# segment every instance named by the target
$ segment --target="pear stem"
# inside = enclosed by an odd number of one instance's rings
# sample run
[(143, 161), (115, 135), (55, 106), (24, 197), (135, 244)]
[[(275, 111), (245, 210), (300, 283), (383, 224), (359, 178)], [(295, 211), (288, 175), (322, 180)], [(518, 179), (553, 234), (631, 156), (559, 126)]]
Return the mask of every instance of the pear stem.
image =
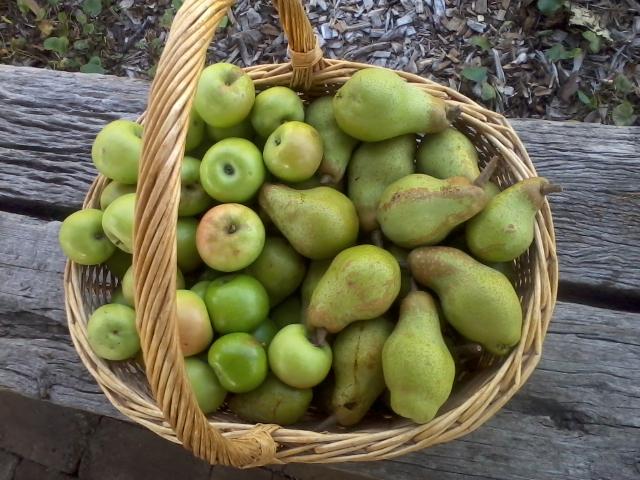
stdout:
[(476, 186), (483, 188), (487, 183), (495, 171), (498, 165), (499, 158), (495, 155), (487, 164), (484, 168), (480, 174), (473, 183)]
[(557, 184), (543, 184), (540, 189), (540, 193), (544, 196), (545, 196), (552, 193), (559, 193), (563, 191), (563, 187)]
[(405, 270), (409, 270), (409, 265), (407, 261), (405, 260), (397, 260), (398, 263), (401, 269)]
[(331, 427), (335, 426), (337, 423), (337, 416), (334, 414), (332, 414), (329, 416), (316, 426), (314, 430), (320, 432), (326, 430)]
[(453, 122), (459, 118), (462, 112), (462, 110), (460, 106), (457, 105), (452, 107), (447, 106), (446, 109), (446, 118), (450, 121), (448, 122)]
[(382, 234), (380, 230), (378, 229), (377, 229), (371, 232), (371, 238), (372, 244), (380, 248), (384, 248), (384, 246)]
[(413, 292), (414, 292), (418, 291), (418, 286), (414, 278), (412, 276), (410, 284), (410, 291)]
[(482, 345), (475, 343), (468, 343), (464, 344), (455, 346), (455, 351), (458, 356), (463, 357), (476, 357), (482, 354), (483, 350)]
[(311, 340), (313, 344), (317, 347), (321, 347), (327, 344), (326, 339), (328, 333), (326, 329), (322, 328), (317, 328), (313, 333), (313, 337)]

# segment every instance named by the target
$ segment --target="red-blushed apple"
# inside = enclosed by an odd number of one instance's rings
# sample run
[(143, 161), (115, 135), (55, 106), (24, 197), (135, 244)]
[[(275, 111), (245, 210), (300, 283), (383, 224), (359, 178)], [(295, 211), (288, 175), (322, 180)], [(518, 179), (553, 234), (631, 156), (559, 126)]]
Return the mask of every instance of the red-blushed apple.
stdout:
[(124, 184), (136, 184), (138, 176), (138, 166), (142, 148), (142, 139), (143, 127), (134, 121), (120, 119), (109, 123), (98, 133), (92, 147), (92, 159), (98, 171), (109, 178)]
[(253, 106), (255, 98), (255, 89), (252, 79), (240, 68), (232, 64), (220, 62), (206, 67), (200, 75), (194, 100), (194, 106), (197, 112), (206, 123), (215, 127), (230, 127), (239, 123), (248, 116)]
[(265, 231), (263, 223), (255, 212), (248, 207), (240, 204), (230, 203), (216, 206), (211, 209), (202, 217), (198, 226), (196, 237), (196, 244), (199, 255), (210, 268), (225, 272), (231, 272), (243, 269), (255, 261), (262, 251), (265, 241)]
[(179, 337), (183, 355), (188, 356), (195, 355), (207, 349), (213, 340), (213, 331), (210, 319), (204, 301), (195, 293), (189, 290), (178, 290), (176, 294), (177, 317)]
[(62, 223), (59, 233), (59, 243), (65, 255), (74, 262), (83, 265), (96, 265), (104, 262), (115, 252), (115, 247), (109, 239), (103, 228), (103, 211), (96, 209), (84, 209), (69, 215)]
[(106, 304), (95, 310), (88, 320), (87, 329), (88, 341), (92, 349), (99, 357), (109, 360), (124, 360), (134, 357), (140, 349), (140, 341), (136, 327), (134, 310), (130, 307), (119, 304)]

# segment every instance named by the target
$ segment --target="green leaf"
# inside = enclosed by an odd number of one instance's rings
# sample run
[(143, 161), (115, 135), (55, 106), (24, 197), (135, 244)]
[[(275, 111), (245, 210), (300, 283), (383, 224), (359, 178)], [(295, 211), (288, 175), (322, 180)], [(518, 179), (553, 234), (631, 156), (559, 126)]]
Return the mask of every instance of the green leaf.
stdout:
[(623, 74), (619, 74), (614, 81), (614, 86), (616, 91), (626, 94), (632, 92), (634, 89), (633, 83)]
[(48, 4), (51, 6), (57, 6), (60, 2), (60, 0), (48, 0)]
[(227, 27), (229, 22), (229, 19), (227, 15), (225, 15), (220, 21), (217, 28), (220, 30), (221, 30)]
[(102, 0), (84, 0), (82, 6), (83, 11), (90, 16), (95, 16), (99, 15), (102, 11)]
[(589, 51), (594, 54), (599, 52), (602, 47), (602, 38), (595, 33), (591, 31), (586, 31), (581, 34), (589, 43)]
[(83, 33), (90, 35), (94, 33), (95, 29), (95, 25), (91, 23), (88, 23), (83, 26)]
[(569, 59), (574, 58), (582, 53), (582, 50), (579, 48), (575, 48), (571, 50), (566, 50), (562, 44), (557, 44), (545, 51), (546, 56), (551, 62), (555, 62), (561, 60)]
[(81, 39), (74, 42), (73, 47), (76, 50), (83, 51), (88, 49), (90, 45), (89, 46), (89, 41), (85, 39)]
[(171, 25), (173, 21), (175, 15), (175, 11), (172, 9), (166, 9), (160, 20), (160, 22), (161, 26), (168, 29)]
[(172, 7), (177, 10), (183, 5), (184, 1), (185, 0), (172, 0)]
[(80, 10), (76, 10), (75, 15), (75, 17), (79, 24), (84, 25), (87, 23), (87, 17), (85, 13)]
[(88, 63), (80, 67), (80, 71), (83, 73), (90, 73), (103, 74), (106, 72), (102, 66), (101, 60), (98, 56), (94, 56), (90, 58)]
[(463, 77), (474, 82), (479, 83), (486, 81), (487, 77), (487, 67), (465, 67), (461, 72)]
[(491, 86), (488, 82), (484, 81), (483, 80), (481, 87), (481, 96), (482, 100), (486, 101), (490, 100), (495, 99), (496, 95), (496, 92), (493, 86)]
[(559, 11), (564, 5), (564, 0), (538, 0), (537, 5), (540, 12), (548, 16), (553, 15)]
[(35, 15), (37, 20), (40, 20), (44, 18), (46, 12), (38, 3), (36, 0), (16, 0), (17, 5), (20, 11), (24, 14), (28, 13), (30, 11)]
[(612, 117), (615, 125), (620, 126), (629, 126), (633, 124), (637, 118), (637, 115), (634, 115), (634, 111), (633, 106), (630, 102), (625, 100), (622, 103), (615, 107), (612, 113)]
[(46, 50), (54, 51), (62, 55), (67, 51), (69, 43), (67, 37), (49, 37), (44, 41), (43, 45)]
[(58, 15), (58, 20), (62, 23), (64, 23), (68, 21), (68, 15), (65, 13), (67, 12), (59, 12)]
[(579, 100), (584, 104), (589, 107), (593, 109), (597, 109), (597, 103), (594, 97), (591, 97), (586, 93), (581, 90), (578, 90), (577, 93)]
[(486, 37), (477, 35), (470, 38), (469, 43), (477, 47), (486, 52), (490, 51), (491, 49), (491, 45), (489, 41)]

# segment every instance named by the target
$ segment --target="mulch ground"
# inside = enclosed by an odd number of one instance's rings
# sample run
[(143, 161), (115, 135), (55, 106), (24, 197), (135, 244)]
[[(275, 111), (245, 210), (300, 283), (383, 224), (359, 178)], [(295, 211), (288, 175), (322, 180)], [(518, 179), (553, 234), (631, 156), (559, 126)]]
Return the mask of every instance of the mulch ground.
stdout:
[[(452, 86), (491, 108), (511, 117), (529, 117), (625, 125), (640, 124), (640, 1), (633, 0), (304, 0), (326, 56), (364, 62), (412, 72)], [(0, 62), (5, 63), (144, 78), (152, 78), (179, 0), (136, 1), (132, 0), (0, 0)], [(210, 49), (210, 61), (230, 61), (242, 66), (283, 61), (286, 57), (286, 44), (270, 2), (240, 0), (229, 14)]]

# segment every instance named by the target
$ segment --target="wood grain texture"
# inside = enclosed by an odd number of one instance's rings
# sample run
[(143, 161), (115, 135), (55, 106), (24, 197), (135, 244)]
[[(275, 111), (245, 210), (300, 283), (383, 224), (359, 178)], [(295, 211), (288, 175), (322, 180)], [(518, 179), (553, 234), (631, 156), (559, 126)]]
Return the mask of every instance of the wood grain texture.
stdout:
[[(568, 289), (586, 303), (590, 297), (606, 297), (608, 293), (624, 301), (626, 307), (640, 310), (640, 269), (628, 267), (640, 263), (640, 170), (640, 127), (616, 127), (528, 120), (512, 120), (513, 124), (523, 140), (539, 172), (565, 188), (564, 193), (553, 196), (551, 200), (556, 226), (561, 275), (561, 294)], [(116, 118), (135, 118), (145, 109), (148, 86), (146, 82), (109, 76), (76, 74), (18, 67), (0, 66), (0, 176), (0, 206), (6, 210), (28, 212), (37, 216), (60, 218), (80, 206), (86, 191), (96, 172), (90, 160), (90, 146), (96, 134), (105, 123)]]
[[(471, 477), (502, 479), (550, 479), (601, 478), (636, 479), (640, 473), (640, 331), (640, 315), (559, 302), (545, 345), (542, 362), (524, 388), (491, 420), (477, 431), (457, 441), (390, 461), (339, 465), (332, 467), (381, 478), (409, 479), (418, 478), (457, 479)], [(66, 333), (62, 291), (62, 257), (56, 242), (59, 222), (36, 219), (12, 213), (0, 212), (0, 303), (0, 386), (32, 397), (46, 399), (62, 405), (120, 418), (80, 362)]]

